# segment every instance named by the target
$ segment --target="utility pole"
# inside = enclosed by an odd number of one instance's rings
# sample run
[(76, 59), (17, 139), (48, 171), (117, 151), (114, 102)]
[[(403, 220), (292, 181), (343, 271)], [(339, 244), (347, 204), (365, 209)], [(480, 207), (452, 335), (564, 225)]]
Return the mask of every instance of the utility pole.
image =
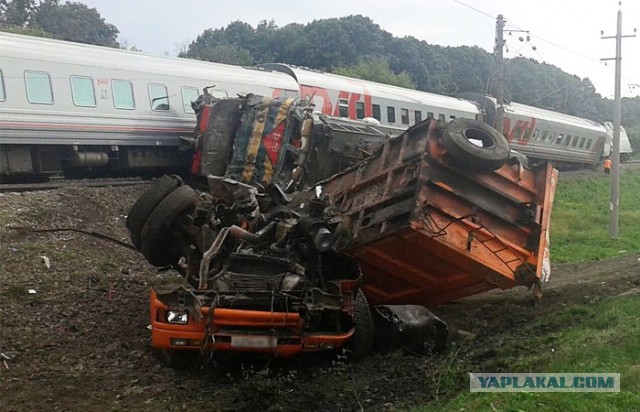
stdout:
[(635, 37), (635, 35), (622, 35), (622, 13), (619, 8), (617, 15), (617, 27), (616, 36), (601, 36), (602, 39), (616, 39), (616, 58), (606, 58), (600, 60), (615, 60), (615, 81), (613, 122), (614, 126), (613, 135), (613, 151), (611, 155), (612, 159), (611, 179), (610, 210), (610, 222), (609, 233), (611, 238), (618, 238), (619, 232), (619, 190), (620, 168), (620, 137), (621, 115), (621, 46), (623, 37)]
[(497, 15), (496, 24), (496, 31), (494, 53), (497, 65), (496, 84), (496, 93), (497, 107), (496, 118), (494, 128), (502, 134), (503, 130), (504, 104), (504, 57), (503, 53), (504, 45), (504, 34), (503, 30), (505, 25), (503, 15)]

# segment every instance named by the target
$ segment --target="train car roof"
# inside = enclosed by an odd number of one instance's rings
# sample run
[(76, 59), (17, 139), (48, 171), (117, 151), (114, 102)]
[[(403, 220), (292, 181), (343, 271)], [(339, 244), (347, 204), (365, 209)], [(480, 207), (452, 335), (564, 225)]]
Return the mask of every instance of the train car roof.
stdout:
[(151, 75), (164, 75), (183, 78), (200, 79), (215, 78), (215, 81), (227, 81), (232, 83), (268, 85), (273, 88), (280, 88), (290, 90), (298, 90), (298, 86), (294, 79), (282, 73), (258, 68), (228, 65), (182, 58), (151, 55), (146, 53), (106, 47), (0, 32), (0, 56), (80, 65), (112, 69), (140, 72)]
[(505, 106), (505, 113), (513, 113), (514, 115), (518, 115), (530, 117), (551, 122), (561, 123), (567, 126), (581, 128), (603, 133), (607, 133), (605, 127), (600, 123), (591, 120), (570, 115), (549, 110), (512, 102), (511, 102)]
[(462, 99), (394, 86), (360, 79), (356, 79), (306, 68), (277, 63), (260, 65), (273, 70), (279, 70), (289, 74), (295, 78), (300, 85), (314, 86), (332, 90), (347, 91), (353, 93), (367, 93), (378, 98), (388, 99), (438, 107), (445, 109), (464, 111), (476, 114), (480, 113), (479, 108), (473, 103)]

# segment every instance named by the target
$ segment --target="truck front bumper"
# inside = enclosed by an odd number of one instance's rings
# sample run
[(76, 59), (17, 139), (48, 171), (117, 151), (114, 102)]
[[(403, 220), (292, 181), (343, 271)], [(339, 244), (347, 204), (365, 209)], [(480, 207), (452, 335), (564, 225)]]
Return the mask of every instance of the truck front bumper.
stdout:
[(304, 330), (304, 321), (298, 313), (275, 312), (222, 308), (215, 308), (211, 314), (211, 308), (203, 307), (199, 308), (200, 316), (188, 315), (185, 324), (171, 323), (167, 321), (168, 306), (157, 298), (156, 292), (152, 289), (150, 303), (152, 334), (151, 346), (156, 349), (175, 350), (200, 350), (261, 353), (274, 355), (280, 357), (290, 357), (300, 353), (342, 348), (352, 339), (355, 327), (344, 333), (311, 333)]

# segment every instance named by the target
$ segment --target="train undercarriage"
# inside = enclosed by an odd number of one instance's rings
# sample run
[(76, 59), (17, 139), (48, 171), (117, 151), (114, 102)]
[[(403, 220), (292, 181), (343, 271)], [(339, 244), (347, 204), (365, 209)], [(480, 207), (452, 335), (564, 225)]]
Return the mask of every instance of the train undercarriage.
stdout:
[(0, 180), (4, 183), (14, 183), (40, 181), (46, 181), (53, 178), (84, 178), (134, 176), (157, 176), (166, 173), (175, 173), (187, 175), (192, 154), (178, 147), (110, 146), (111, 147), (84, 145), (80, 146), (52, 145), (5, 145), (0, 145)]

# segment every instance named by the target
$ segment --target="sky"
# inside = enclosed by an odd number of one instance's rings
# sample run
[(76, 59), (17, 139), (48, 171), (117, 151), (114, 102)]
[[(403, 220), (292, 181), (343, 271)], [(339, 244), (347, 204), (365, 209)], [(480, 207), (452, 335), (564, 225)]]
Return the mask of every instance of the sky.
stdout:
[[(272, 21), (279, 27), (292, 23), (306, 23), (316, 20), (359, 14), (370, 18), (383, 29), (398, 37), (411, 36), (429, 43), (444, 46), (477, 46), (489, 52), (493, 51), (495, 35), (495, 18), (501, 13), (506, 20), (505, 35), (506, 43), (505, 58), (522, 56), (551, 64), (581, 78), (589, 78), (596, 87), (596, 91), (605, 97), (614, 98), (615, 61), (602, 62), (600, 58), (615, 58), (615, 39), (601, 39), (601, 31), (607, 36), (615, 36), (618, 10), (622, 11), (622, 35), (634, 35), (634, 28), (640, 29), (640, 0), (634, 0), (453, 0), (402, 0), (388, 1), (358, 0), (324, 0), (312, 2), (285, 0), (267, 1), (259, 0), (76, 0), (96, 9), (107, 22), (115, 25), (120, 31), (119, 40), (121, 44), (132, 46), (151, 54), (175, 56), (206, 29), (223, 28), (237, 19), (255, 27), (262, 20)], [(640, 31), (637, 36), (622, 39), (622, 71), (621, 92), (623, 97), (640, 96)], [(524, 30), (530, 33), (530, 41), (518, 41), (527, 34), (508, 30)]]

